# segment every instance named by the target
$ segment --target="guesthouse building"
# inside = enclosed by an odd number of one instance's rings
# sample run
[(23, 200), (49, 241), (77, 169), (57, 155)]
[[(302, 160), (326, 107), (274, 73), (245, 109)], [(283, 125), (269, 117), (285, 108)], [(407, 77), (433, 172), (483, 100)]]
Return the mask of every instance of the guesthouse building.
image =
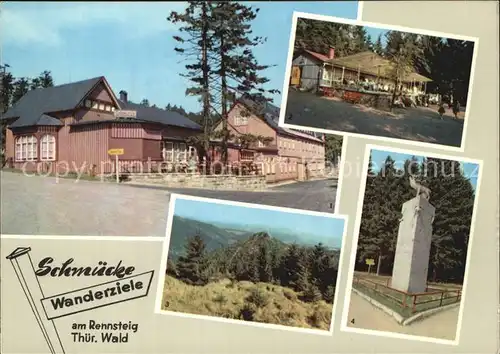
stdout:
[[(351, 55), (340, 57), (336, 57), (334, 48), (330, 48), (328, 55), (307, 50), (298, 51), (293, 58), (291, 84), (309, 90), (320, 90), (335, 87), (353, 85), (362, 86), (365, 90), (372, 91), (392, 92), (395, 84), (393, 78), (394, 64), (390, 61), (371, 51), (366, 51)], [(400, 82), (402, 92), (419, 95), (426, 93), (426, 84), (432, 80), (413, 71), (407, 74)]]
[[(239, 137), (246, 134), (266, 138), (266, 142), (260, 141), (253, 143), (240, 153), (240, 162), (250, 161), (259, 166), (262, 174), (266, 176), (266, 180), (271, 183), (287, 180), (303, 180), (320, 176), (325, 171), (325, 142), (324, 135), (280, 127), (278, 121), (280, 109), (268, 102), (258, 102), (245, 98), (241, 98), (233, 104), (228, 114), (228, 128), (234, 137), (232, 143), (237, 145)], [(237, 163), (237, 153), (234, 148), (229, 151), (229, 158), (232, 163)], [(214, 129), (222, 129), (222, 121)]]
[(133, 172), (146, 169), (152, 164), (175, 159), (187, 160), (190, 148), (186, 142), (188, 137), (201, 132), (201, 126), (178, 113), (154, 107), (149, 107), (129, 102), (125, 91), (120, 92), (120, 98), (116, 97), (106, 79), (103, 76), (47, 88), (41, 88), (29, 91), (0, 118), (7, 125), (5, 153), (8, 167), (30, 171), (58, 171), (65, 170), (93, 174), (109, 173), (115, 170), (114, 157), (108, 154), (109, 149), (123, 149), (123, 154), (119, 156), (120, 170)]

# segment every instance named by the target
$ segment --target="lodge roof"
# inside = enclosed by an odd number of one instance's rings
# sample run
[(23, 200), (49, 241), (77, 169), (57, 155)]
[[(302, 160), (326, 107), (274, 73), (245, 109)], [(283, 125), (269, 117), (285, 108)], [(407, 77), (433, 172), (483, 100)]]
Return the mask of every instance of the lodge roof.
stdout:
[(152, 107), (134, 103), (130, 102), (126, 102), (119, 100), (120, 105), (122, 109), (127, 110), (132, 110), (136, 111), (136, 119), (154, 123), (156, 123), (180, 127), (196, 130), (201, 130), (201, 126), (190, 119), (184, 116), (177, 112), (171, 111), (166, 110), (158, 107)]
[[(13, 106), (4, 114), (0, 118), (2, 120), (6, 119), (19, 118), (9, 125), (13, 128), (40, 125), (62, 125), (60, 120), (51, 116), (51, 113), (72, 110), (76, 108), (80, 103), (101, 81), (105, 81), (105, 77), (101, 76), (85, 80), (51, 87), (45, 88), (40, 88), (29, 91)], [(121, 109), (137, 110), (137, 121), (148, 122), (198, 130), (202, 128), (190, 119), (176, 112), (170, 111), (155, 107), (149, 107), (129, 102), (126, 103), (113, 97), (116, 101)]]
[[(355, 71), (359, 71), (364, 74), (385, 77), (390, 77), (390, 73), (394, 66), (392, 62), (371, 51), (366, 51), (351, 55), (330, 59), (325, 55), (308, 50), (304, 50), (304, 52), (325, 63), (331, 64), (337, 67), (343, 67)], [(419, 74), (415, 72), (411, 72), (405, 79), (405, 81), (428, 82), (432, 81), (431, 79)]]
[(268, 102), (257, 102), (247, 97), (242, 97), (237, 101), (239, 102), (248, 108), (250, 112), (264, 119), (267, 124), (272, 128), (279, 133), (297, 138), (305, 139), (323, 143), (324, 141), (310, 134), (301, 132), (291, 129), (279, 126), (278, 121), (280, 112), (279, 108)]
[[(325, 62), (339, 67), (343, 67), (357, 71), (358, 69), (363, 73), (373, 75), (375, 76), (390, 77), (390, 73), (394, 67), (394, 63), (371, 51), (365, 51), (356, 54), (327, 60)], [(405, 77), (405, 81), (428, 82), (432, 80), (415, 72), (413, 72)]]
[(40, 88), (29, 91), (13, 106), (4, 114), (2, 115), (1, 119), (19, 118), (9, 126), (13, 127), (17, 127), (39, 125), (45, 125), (44, 122), (49, 122), (53, 123), (56, 118), (50, 117), (49, 113), (70, 110), (75, 108), (81, 101), (84, 96), (95, 87), (102, 77), (96, 77), (91, 79), (45, 88)]

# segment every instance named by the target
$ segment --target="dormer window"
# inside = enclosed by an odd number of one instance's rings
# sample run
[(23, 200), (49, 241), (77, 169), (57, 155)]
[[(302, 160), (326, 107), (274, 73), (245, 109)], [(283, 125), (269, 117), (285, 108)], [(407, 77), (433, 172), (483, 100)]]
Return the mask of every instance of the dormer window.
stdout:
[(92, 101), (90, 100), (86, 100), (85, 103), (85, 107), (90, 108), (92, 107)]
[(98, 109), (98, 102), (94, 101), (92, 103), (92, 109)]

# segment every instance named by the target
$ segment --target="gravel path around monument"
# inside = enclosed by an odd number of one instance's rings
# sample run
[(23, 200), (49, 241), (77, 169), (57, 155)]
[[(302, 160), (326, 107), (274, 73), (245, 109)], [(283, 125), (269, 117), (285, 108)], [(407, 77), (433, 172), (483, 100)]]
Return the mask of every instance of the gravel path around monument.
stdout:
[[(348, 322), (348, 326), (352, 328), (358, 328), (397, 333), (441, 339), (450, 340), (454, 340), (455, 338), (458, 321), (459, 310), (459, 306), (437, 313), (429, 317), (406, 326), (399, 325), (394, 318), (374, 306), (360, 296), (352, 292), (350, 300)], [(354, 318), (354, 324), (350, 322)]]

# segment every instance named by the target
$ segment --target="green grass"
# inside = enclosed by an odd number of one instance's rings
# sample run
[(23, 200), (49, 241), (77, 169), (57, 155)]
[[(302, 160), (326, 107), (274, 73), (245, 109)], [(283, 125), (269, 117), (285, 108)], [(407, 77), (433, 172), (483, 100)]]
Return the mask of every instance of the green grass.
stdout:
[(184, 283), (179, 280), (167, 275), (164, 286), (162, 305), (163, 310), (220, 317), (233, 319), (314, 329), (329, 330), (333, 305), (322, 300), (312, 303), (302, 302), (299, 298), (300, 294), (290, 289), (272, 284), (264, 283), (253, 283), (245, 281), (238, 282), (227, 279), (210, 283), (205, 286), (192, 286)]

